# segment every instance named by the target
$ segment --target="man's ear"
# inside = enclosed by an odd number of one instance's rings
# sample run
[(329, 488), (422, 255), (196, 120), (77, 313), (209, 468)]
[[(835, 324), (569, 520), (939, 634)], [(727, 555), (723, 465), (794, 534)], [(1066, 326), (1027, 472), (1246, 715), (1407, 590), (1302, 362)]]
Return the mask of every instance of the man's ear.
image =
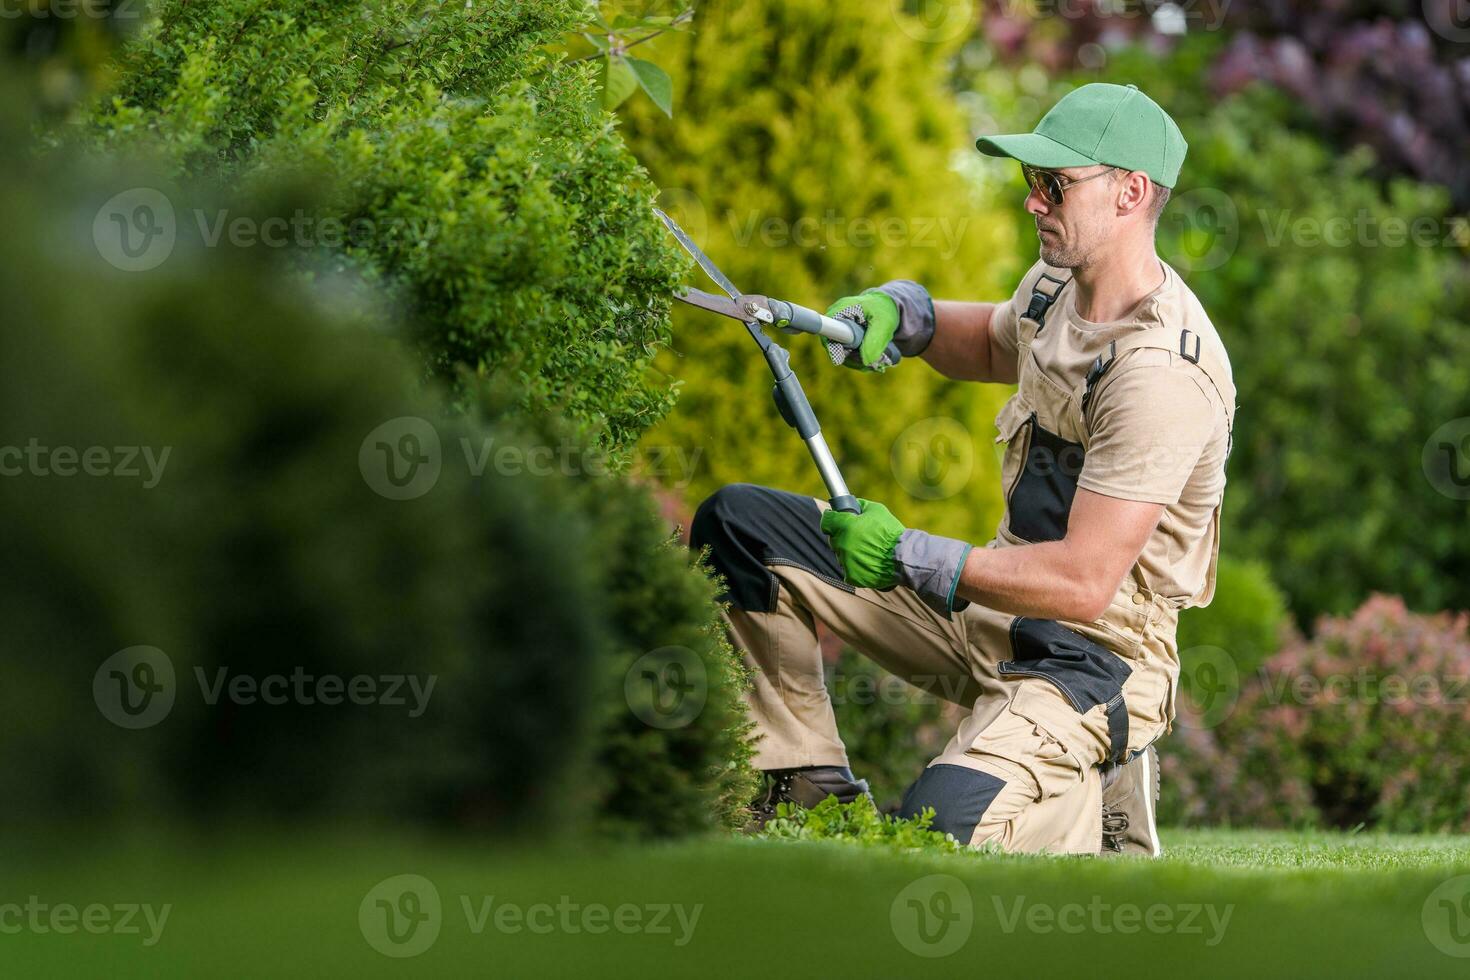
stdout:
[(1150, 178), (1143, 171), (1128, 171), (1117, 183), (1117, 211), (1120, 216), (1132, 214), (1145, 209), (1152, 195), (1153, 184)]

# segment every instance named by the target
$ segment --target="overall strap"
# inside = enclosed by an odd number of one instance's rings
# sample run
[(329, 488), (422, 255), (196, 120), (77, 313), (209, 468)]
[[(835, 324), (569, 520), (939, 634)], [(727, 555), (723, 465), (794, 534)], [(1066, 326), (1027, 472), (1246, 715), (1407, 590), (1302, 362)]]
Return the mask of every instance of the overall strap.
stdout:
[(1227, 408), (1228, 424), (1233, 442), (1233, 420), (1235, 408), (1235, 390), (1230, 372), (1212, 349), (1204, 348), (1200, 335), (1186, 328), (1166, 327), (1155, 327), (1135, 332), (1111, 343), (1107, 351), (1096, 358), (1087, 373), (1080, 403), (1084, 422), (1088, 421), (1088, 413), (1095, 388), (1116, 360), (1129, 351), (1146, 348), (1167, 350), (1198, 366), (1215, 388), (1223, 405)]
[(1031, 297), (1027, 309), (1022, 315), (1022, 319), (1028, 319), (1036, 322), (1036, 329), (1027, 340), (1028, 345), (1044, 326), (1046, 314), (1057, 300), (1064, 289), (1072, 280), (1071, 278), (1061, 279), (1043, 272), (1033, 285)]
[[(1209, 348), (1204, 347), (1200, 335), (1186, 328), (1170, 327), (1154, 327), (1135, 332), (1109, 344), (1108, 350), (1095, 359), (1086, 376), (1080, 402), (1084, 437), (1089, 439), (1090, 419), (1088, 414), (1095, 388), (1118, 358), (1131, 351), (1141, 349), (1161, 349), (1175, 353), (1199, 367), (1215, 388), (1227, 412), (1227, 458), (1233, 446), (1233, 426), (1235, 407), (1235, 390), (1228, 366)], [(1140, 563), (1135, 562), (1130, 574), (1138, 589), (1150, 593), (1152, 589)], [(1211, 559), (1209, 576), (1213, 577), (1219, 549)], [(1218, 507), (1214, 520), (1219, 520)]]

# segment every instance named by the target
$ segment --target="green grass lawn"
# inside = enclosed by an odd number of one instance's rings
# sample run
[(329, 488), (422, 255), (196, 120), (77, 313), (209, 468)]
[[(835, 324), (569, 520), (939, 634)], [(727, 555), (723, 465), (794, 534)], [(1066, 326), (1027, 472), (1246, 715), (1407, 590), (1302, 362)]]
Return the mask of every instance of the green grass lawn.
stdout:
[[(493, 848), (471, 842), (312, 835), (247, 843), (175, 839), (113, 846), (101, 841), (12, 844), (0, 895), (0, 976), (6, 977), (335, 977), (441, 976), (526, 977), (847, 976), (1049, 977), (1143, 970), (1165, 977), (1467, 976), (1470, 949), (1470, 876), (1470, 838), (1175, 831), (1166, 835), (1170, 855), (1159, 861), (902, 854), (848, 845), (716, 840), (657, 846), (613, 845), (556, 850)], [(148, 906), (127, 923), (138, 932), (108, 931), (129, 905)], [(396, 875), (420, 875), (407, 901), (402, 883), (378, 884)], [(395, 953), (423, 945), (414, 957), (394, 958), (376, 951), (369, 938)], [(388, 908), (395, 914), (402, 945), (387, 938)], [(95, 935), (80, 925), (90, 913)]]

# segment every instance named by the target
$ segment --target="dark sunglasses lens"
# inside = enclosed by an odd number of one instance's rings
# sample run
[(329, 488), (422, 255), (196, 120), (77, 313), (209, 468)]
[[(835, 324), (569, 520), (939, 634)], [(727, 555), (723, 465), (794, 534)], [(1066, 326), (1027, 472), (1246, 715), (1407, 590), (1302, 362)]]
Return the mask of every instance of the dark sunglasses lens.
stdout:
[(1049, 203), (1054, 206), (1059, 206), (1062, 202), (1062, 186), (1056, 175), (1047, 171), (1026, 167), (1023, 172), (1029, 186), (1040, 194)]
[(1059, 206), (1063, 199), (1063, 192), (1061, 182), (1055, 174), (1042, 170), (1039, 174), (1041, 185), (1040, 191), (1052, 205)]

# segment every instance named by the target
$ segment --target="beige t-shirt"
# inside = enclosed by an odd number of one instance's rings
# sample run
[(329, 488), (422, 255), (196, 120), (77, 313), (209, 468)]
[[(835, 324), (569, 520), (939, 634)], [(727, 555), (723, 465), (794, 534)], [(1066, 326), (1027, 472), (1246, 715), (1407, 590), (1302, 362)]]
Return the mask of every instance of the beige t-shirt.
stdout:
[[(1110, 497), (1164, 504), (1166, 510), (1138, 560), (1151, 591), (1193, 603), (1208, 602), (1213, 587), (1208, 574), (1218, 548), (1218, 507), (1222, 499), (1234, 406), (1233, 385), (1223, 395), (1202, 368), (1174, 351), (1148, 348), (1122, 352), (1096, 385), (1087, 415), (1089, 440), (1077, 486)], [(1033, 352), (1046, 377), (1073, 391), (1080, 389), (1093, 362), (1113, 342), (1137, 331), (1163, 326), (1192, 331), (1228, 375), (1229, 363), (1222, 341), (1193, 293), (1166, 263), (1164, 283), (1122, 319), (1106, 323), (1087, 322), (1076, 313), (1076, 283), (1069, 283), (1045, 316), (1045, 324), (1033, 343)], [(1012, 357), (1018, 357), (1019, 316), (1029, 305), (1032, 287), (1041, 272), (1067, 280), (1071, 272), (1037, 263), (1027, 274), (1011, 299), (996, 307), (991, 326), (997, 346)]]

